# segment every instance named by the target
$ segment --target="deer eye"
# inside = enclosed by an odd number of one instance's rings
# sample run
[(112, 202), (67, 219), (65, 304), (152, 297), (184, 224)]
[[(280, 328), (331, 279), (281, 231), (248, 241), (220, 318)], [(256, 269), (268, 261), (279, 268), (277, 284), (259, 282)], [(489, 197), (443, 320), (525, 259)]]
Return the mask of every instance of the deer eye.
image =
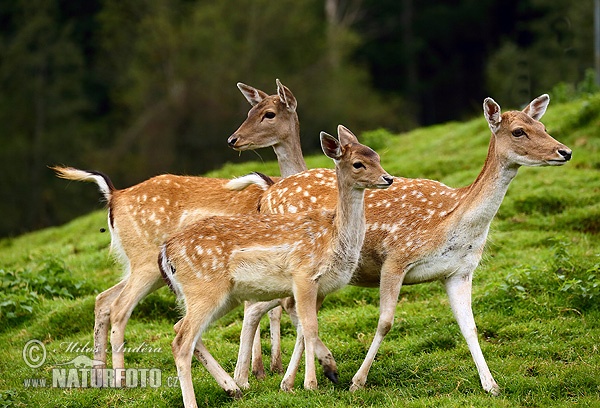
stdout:
[(354, 168), (357, 169), (364, 168), (366, 169), (365, 165), (361, 162), (354, 162), (353, 165)]
[(522, 128), (518, 128), (512, 131), (512, 135), (515, 137), (521, 137), (525, 135), (525, 133), (523, 129)]
[(276, 116), (274, 112), (269, 111), (264, 114), (264, 118), (271, 119), (275, 118), (275, 116)]

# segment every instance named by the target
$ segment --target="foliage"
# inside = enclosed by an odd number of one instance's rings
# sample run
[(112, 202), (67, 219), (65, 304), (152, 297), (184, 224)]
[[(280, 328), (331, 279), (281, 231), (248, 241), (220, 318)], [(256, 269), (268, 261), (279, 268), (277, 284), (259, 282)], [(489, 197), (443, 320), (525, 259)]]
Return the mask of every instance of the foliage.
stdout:
[[(520, 8), (522, 15), (521, 26), (510, 35), (505, 38), (498, 48), (489, 59), (486, 65), (486, 87), (496, 99), (508, 105), (516, 107), (524, 100), (546, 92), (555, 85), (562, 83), (554, 90), (560, 98), (567, 97), (577, 83), (581, 81), (591, 85), (591, 73), (587, 70), (593, 66), (593, 28), (592, 4), (588, 2), (575, 2), (568, 0), (560, 0), (549, 2), (542, 0), (532, 0)], [(526, 18), (542, 14), (545, 18)]]
[(600, 299), (600, 261), (591, 266), (587, 266), (583, 265), (572, 257), (568, 250), (569, 243), (564, 241), (554, 240), (554, 257), (551, 265), (558, 279), (561, 283), (560, 290), (568, 296), (567, 301), (572, 302), (574, 307), (581, 309), (591, 308), (600, 306), (599, 297)]
[(546, 241), (552, 252), (551, 260), (543, 266), (535, 265), (525, 265), (510, 273), (504, 278), (502, 283), (489, 290), (479, 302), (493, 305), (503, 309), (512, 309), (518, 304), (529, 304), (532, 309), (539, 313), (541, 306), (563, 309), (572, 309), (581, 312), (591, 309), (598, 309), (600, 293), (600, 253), (596, 257), (596, 262), (589, 265), (581, 260), (575, 260), (568, 250), (569, 242), (563, 237), (561, 238), (550, 238)]
[(377, 151), (384, 150), (388, 145), (391, 141), (393, 135), (387, 130), (383, 128), (379, 128), (371, 131), (363, 132), (360, 137), (361, 143), (365, 144)]
[(0, 269), (0, 295), (2, 299), (0, 303), (0, 318), (8, 322), (19, 320), (24, 317), (30, 317), (34, 312), (34, 308), (42, 298), (51, 299), (59, 297), (72, 299), (78, 296), (89, 294), (91, 290), (84, 286), (83, 282), (74, 279), (71, 272), (60, 259), (54, 258), (41, 259), (34, 268), (15, 270), (8, 270)]
[(102, 171), (111, 176), (117, 186), (127, 187), (153, 175), (166, 172), (196, 174), (220, 167), (225, 161), (241, 161), (225, 144), (227, 138), (244, 119), (250, 107), (234, 85), (240, 80), (271, 94), (275, 92), (275, 79), (280, 78), (298, 98), (305, 151), (318, 150), (318, 131), (334, 129), (340, 122), (359, 132), (377, 125), (404, 131), (415, 124), (400, 95), (389, 95), (384, 97), (373, 89), (368, 70), (353, 60), (352, 53), (362, 40), (352, 27), (344, 26), (334, 32), (328, 29), (322, 0), (293, 1), (241, 0), (208, 1), (162, 0), (144, 0), (132, 2), (92, 0), (83, 4), (53, 0), (32, 2), (21, 0), (0, 8), (0, 45), (4, 58), (0, 62), (0, 138), (3, 148), (0, 152), (0, 189), (10, 195), (10, 203), (0, 203), (5, 215), (0, 222), (0, 237), (62, 222), (88, 210), (94, 189), (66, 189), (45, 166), (63, 164)]

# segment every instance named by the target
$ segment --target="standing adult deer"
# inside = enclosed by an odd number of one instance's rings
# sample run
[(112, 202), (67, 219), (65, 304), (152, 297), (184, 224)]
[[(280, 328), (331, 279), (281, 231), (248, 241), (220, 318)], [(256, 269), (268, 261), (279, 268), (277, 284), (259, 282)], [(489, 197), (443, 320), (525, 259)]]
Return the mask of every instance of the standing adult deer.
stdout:
[[(533, 100), (524, 110), (501, 113), (500, 106), (490, 97), (483, 102), (484, 115), (492, 133), (485, 165), (472, 185), (455, 189), (433, 180), (394, 178), (394, 185), (388, 190), (371, 192), (365, 196), (367, 231), (358, 267), (350, 283), (359, 286), (380, 286), (380, 315), (376, 333), (363, 364), (352, 379), (351, 390), (357, 390), (365, 385), (368, 373), (383, 339), (392, 327), (395, 309), (402, 284), (416, 284), (439, 280), (443, 282), (455, 317), (476, 365), (483, 389), (494, 395), (499, 394), (499, 388), (492, 376), (481, 351), (471, 305), (471, 294), (473, 273), (481, 258), (491, 222), (501, 204), (510, 183), (521, 166), (560, 166), (571, 159), (571, 150), (551, 137), (539, 120), (548, 108), (549, 96), (545, 94)], [(329, 208), (334, 204), (335, 188), (333, 175), (329, 170), (315, 169), (284, 179), (270, 187), (261, 200), (261, 212), (281, 213), (302, 211), (317, 207)], [(245, 318), (236, 373), (238, 383), (246, 383), (248, 372), (248, 345), (252, 340), (252, 328), (256, 323), (256, 314), (247, 314)], [(283, 382), (288, 383), (294, 379), (302, 344), (298, 342)]]
[[(214, 215), (256, 214), (262, 189), (256, 186), (246, 192), (230, 191), (223, 186), (231, 180), (169, 175), (157, 176), (129, 188), (117, 190), (107, 175), (97, 172), (57, 166), (53, 168), (59, 177), (72, 180), (95, 182), (108, 203), (108, 224), (111, 235), (111, 250), (124, 265), (124, 275), (119, 283), (96, 296), (94, 334), (94, 360), (103, 362), (93, 368), (106, 368), (108, 332), (111, 327), (112, 367), (122, 374), (124, 366), (124, 335), (126, 325), (136, 305), (147, 295), (164, 285), (156, 261), (160, 245), (170, 235), (197, 220)], [(237, 132), (250, 128), (259, 137), (265, 138), (271, 135), (274, 126), (280, 129), (276, 134), (283, 140), (279, 145), (272, 139), (274, 146), (286, 146), (286, 149), (275, 148), (276, 154), (285, 154), (295, 144), (287, 134), (298, 132), (297, 103), (291, 91), (277, 80), (277, 94), (269, 96), (264, 92), (240, 83), (238, 87), (252, 106), (246, 120)], [(288, 161), (280, 157), (280, 166), (283, 176), (306, 168), (290, 166)], [(303, 161), (301, 151), (293, 153)]]
[(306, 369), (304, 385), (306, 389), (315, 389), (317, 385), (314, 361), (314, 349), (317, 336), (317, 306), (327, 294), (339, 289), (349, 282), (356, 267), (365, 235), (364, 194), (366, 188), (386, 188), (392, 184), (392, 179), (380, 165), (379, 156), (371, 149), (359, 143), (355, 136), (343, 126), (338, 126), (339, 140), (323, 132), (320, 136), (322, 149), (327, 156), (334, 160), (337, 179), (337, 198), (334, 210), (316, 210), (300, 214), (212, 217), (197, 222), (171, 237), (160, 250), (159, 263), (162, 276), (185, 306), (185, 317), (175, 325), (176, 335), (172, 345), (185, 407), (196, 407), (191, 371), (191, 361), (194, 350), (223, 389), (232, 397), (241, 397), (241, 391), (233, 380), (213, 358), (203, 344), (201, 336), (211, 322), (228, 312), (245, 300), (267, 300), (294, 295), (301, 328), (299, 336), (303, 334), (306, 351)]
[[(277, 95), (269, 96), (262, 91), (238, 82), (238, 87), (253, 108), (249, 111), (247, 120), (228, 138), (228, 145), (237, 151), (254, 150), (266, 147), (273, 147), (278, 160), (281, 176), (286, 177), (307, 170), (301, 149), (299, 123), (298, 116), (296, 112), (297, 102), (291, 91), (276, 79), (277, 89)], [(271, 362), (270, 367), (273, 372), (283, 372), (280, 344), (280, 324), (282, 313), (282, 308), (277, 300), (267, 303), (245, 302), (244, 309), (244, 314), (254, 313), (262, 316), (268, 310), (272, 342), (271, 347)], [(258, 379), (263, 379), (265, 375), (260, 338), (260, 329), (257, 325), (252, 350), (252, 372)], [(321, 359), (326, 363), (326, 375), (331, 376), (337, 375), (333, 357), (326, 357)], [(247, 383), (242, 386), (247, 387)]]

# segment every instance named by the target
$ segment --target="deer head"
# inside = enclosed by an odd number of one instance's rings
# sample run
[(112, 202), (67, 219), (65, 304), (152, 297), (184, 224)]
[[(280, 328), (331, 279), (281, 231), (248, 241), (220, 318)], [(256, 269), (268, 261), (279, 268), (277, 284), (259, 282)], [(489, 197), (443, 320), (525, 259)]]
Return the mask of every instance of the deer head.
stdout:
[(496, 150), (501, 159), (513, 166), (537, 166), (562, 165), (571, 159), (572, 151), (567, 147), (550, 136), (547, 132), (545, 127), (539, 120), (545, 112), (550, 100), (548, 95), (544, 94), (534, 100), (521, 111), (510, 111), (502, 114), (499, 105), (491, 98), (486, 98), (483, 103), (484, 115), (493, 134)]
[(280, 143), (298, 128), (298, 120), (296, 110), (297, 102), (292, 92), (277, 79), (277, 94), (269, 96), (264, 92), (243, 83), (236, 84), (253, 108), (248, 112), (248, 117), (236, 131), (228, 138), (228, 145), (235, 150), (241, 151), (273, 146)]

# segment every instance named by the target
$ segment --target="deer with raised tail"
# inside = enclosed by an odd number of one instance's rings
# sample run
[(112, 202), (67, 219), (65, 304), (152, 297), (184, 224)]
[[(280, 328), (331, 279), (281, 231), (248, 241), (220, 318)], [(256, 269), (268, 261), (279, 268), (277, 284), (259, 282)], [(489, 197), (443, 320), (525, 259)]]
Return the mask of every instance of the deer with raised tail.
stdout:
[(162, 247), (158, 262), (164, 279), (184, 305), (185, 315), (175, 326), (176, 335), (172, 347), (185, 407), (196, 407), (191, 371), (191, 361), (194, 351), (222, 388), (232, 397), (241, 397), (241, 391), (233, 379), (221, 368), (202, 343), (202, 334), (211, 322), (228, 312), (245, 300), (267, 300), (294, 295), (299, 322), (298, 338), (303, 337), (306, 351), (304, 388), (313, 390), (318, 386), (315, 371), (314, 350), (318, 332), (317, 323), (317, 306), (327, 294), (339, 289), (349, 282), (357, 265), (365, 234), (364, 195), (367, 188), (385, 189), (391, 185), (393, 180), (381, 167), (379, 157), (373, 150), (359, 143), (355, 136), (343, 126), (338, 126), (339, 140), (323, 132), (320, 136), (322, 149), (335, 163), (337, 193), (333, 210), (315, 210), (298, 214), (286, 214), (251, 216), (211, 217), (197, 222), (171, 237)]
[[(247, 191), (231, 191), (223, 187), (231, 180), (199, 177), (168, 175), (157, 176), (129, 188), (118, 190), (107, 176), (98, 172), (58, 166), (53, 167), (59, 177), (70, 180), (96, 182), (108, 205), (108, 224), (111, 235), (111, 250), (124, 265), (124, 275), (121, 282), (97, 295), (95, 307), (94, 342), (94, 361), (101, 362), (93, 368), (106, 368), (108, 333), (111, 327), (112, 365), (121, 376), (124, 368), (124, 342), (125, 328), (134, 308), (145, 296), (164, 285), (156, 261), (160, 245), (169, 236), (195, 221), (210, 216), (218, 215), (257, 214), (262, 189), (256, 186)], [(237, 131), (249, 136), (265, 138), (270, 137), (270, 143), (275, 146), (276, 154), (298, 158), (302, 165), (279, 158), (282, 175), (286, 176), (306, 169), (301, 154), (289, 140), (298, 138), (297, 102), (291, 91), (277, 80), (277, 94), (271, 95), (239, 82), (237, 86), (252, 106), (247, 118)], [(281, 139), (280, 143), (272, 137), (274, 126), (278, 129), (275, 135)]]
[[(374, 190), (365, 196), (367, 230), (359, 264), (350, 284), (359, 286), (380, 287), (380, 314), (376, 333), (363, 363), (352, 380), (351, 387), (353, 391), (364, 387), (368, 374), (381, 343), (393, 324), (395, 309), (402, 285), (439, 281), (444, 283), (451, 308), (477, 368), (483, 389), (493, 395), (499, 394), (499, 388), (490, 371), (480, 348), (471, 303), (472, 276), (481, 259), (491, 222), (499, 208), (510, 184), (521, 166), (561, 166), (571, 159), (571, 150), (551, 137), (540, 120), (549, 105), (549, 96), (544, 94), (534, 100), (521, 111), (501, 112), (500, 106), (490, 97), (483, 102), (484, 115), (492, 134), (484, 166), (475, 181), (467, 187), (451, 188), (437, 181), (394, 177), (394, 185), (386, 190)], [(261, 200), (261, 211), (276, 213), (304, 211), (317, 207), (330, 208), (334, 205), (335, 185), (332, 171), (315, 169), (282, 180), (270, 187)], [(249, 355), (247, 351), (252, 341), (252, 329), (258, 314), (247, 314), (245, 318), (236, 373), (238, 383), (247, 381)], [(298, 341), (283, 382), (292, 382), (298, 366), (302, 343)]]

